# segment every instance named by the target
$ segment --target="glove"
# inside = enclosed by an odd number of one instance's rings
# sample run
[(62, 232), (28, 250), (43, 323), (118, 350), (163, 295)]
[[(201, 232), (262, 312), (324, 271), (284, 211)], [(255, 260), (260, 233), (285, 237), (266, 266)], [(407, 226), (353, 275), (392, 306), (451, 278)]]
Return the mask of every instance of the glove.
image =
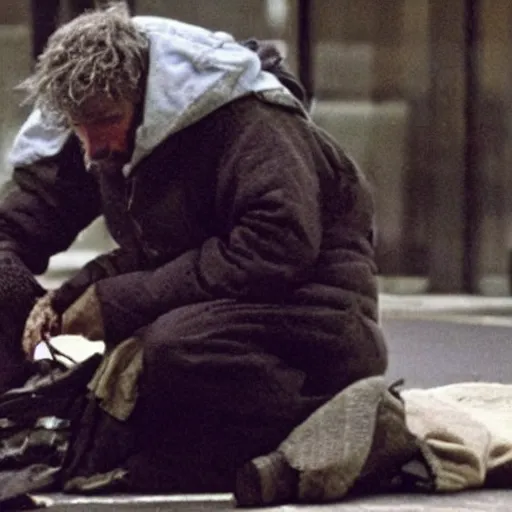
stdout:
[(57, 336), (60, 332), (61, 320), (59, 316), (55, 311), (52, 305), (52, 298), (55, 291), (49, 291), (39, 299), (34, 304), (25, 323), (24, 331), (22, 337), (22, 347), (28, 359), (32, 359), (37, 345), (42, 341), (48, 341), (51, 336)]
[(60, 334), (69, 334), (80, 335), (92, 341), (100, 341), (104, 339), (104, 326), (101, 307), (96, 291), (96, 287), (94, 284), (89, 286), (83, 294), (65, 310), (62, 315), (60, 329)]

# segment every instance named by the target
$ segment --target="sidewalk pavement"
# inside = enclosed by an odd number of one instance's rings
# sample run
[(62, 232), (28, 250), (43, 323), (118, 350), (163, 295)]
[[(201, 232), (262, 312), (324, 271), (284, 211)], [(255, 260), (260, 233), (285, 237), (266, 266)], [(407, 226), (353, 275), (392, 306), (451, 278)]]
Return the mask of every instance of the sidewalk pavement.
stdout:
[[(428, 495), (422, 494), (366, 496), (337, 503), (319, 505), (293, 504), (255, 509), (240, 509), (249, 511), (274, 512), (469, 512), (510, 512), (512, 508), (512, 491), (502, 490), (480, 490), (460, 493)], [(232, 511), (236, 508), (231, 494), (148, 496), (78, 496), (55, 494), (41, 496), (49, 505), (49, 512), (69, 511), (74, 512), (101, 512), (99, 511), (129, 512), (142, 510), (156, 512), (181, 512)]]

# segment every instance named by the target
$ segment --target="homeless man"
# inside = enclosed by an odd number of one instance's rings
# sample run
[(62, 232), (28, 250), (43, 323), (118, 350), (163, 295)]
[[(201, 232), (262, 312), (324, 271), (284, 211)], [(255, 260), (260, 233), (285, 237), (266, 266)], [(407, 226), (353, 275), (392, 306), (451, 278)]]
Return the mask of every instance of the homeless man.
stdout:
[[(284, 67), (276, 50), (235, 42), (231, 36), (158, 17), (130, 17), (116, 6), (83, 14), (54, 32), (31, 77), (22, 84), (35, 108), (17, 135), (10, 157), (15, 171), (0, 204), (0, 262), (6, 281), (2, 296), (1, 385), (4, 390), (22, 383), (32, 371), (31, 357), (38, 342), (56, 334), (79, 334), (91, 340), (105, 340), (107, 354), (130, 339), (143, 349), (142, 369), (137, 384), (137, 403), (132, 416), (142, 436), (133, 453), (118, 464), (132, 473), (143, 467), (148, 480), (157, 490), (230, 490), (236, 468), (251, 458), (272, 451), (293, 428), (336, 393), (360, 378), (384, 373), (388, 360), (378, 320), (376, 273), (373, 245), (373, 203), (366, 180), (334, 142), (310, 120), (299, 85)], [(90, 262), (57, 290), (44, 291), (32, 277), (45, 272), (50, 256), (67, 249), (79, 232), (102, 214), (118, 247)]]

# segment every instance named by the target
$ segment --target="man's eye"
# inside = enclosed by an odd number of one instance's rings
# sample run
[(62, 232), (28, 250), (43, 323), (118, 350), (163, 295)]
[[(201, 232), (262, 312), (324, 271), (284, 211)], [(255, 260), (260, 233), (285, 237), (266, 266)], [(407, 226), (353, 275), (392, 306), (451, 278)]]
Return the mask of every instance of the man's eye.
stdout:
[(121, 120), (120, 116), (112, 116), (110, 117), (104, 118), (96, 122), (95, 124), (99, 126), (113, 125), (118, 124)]

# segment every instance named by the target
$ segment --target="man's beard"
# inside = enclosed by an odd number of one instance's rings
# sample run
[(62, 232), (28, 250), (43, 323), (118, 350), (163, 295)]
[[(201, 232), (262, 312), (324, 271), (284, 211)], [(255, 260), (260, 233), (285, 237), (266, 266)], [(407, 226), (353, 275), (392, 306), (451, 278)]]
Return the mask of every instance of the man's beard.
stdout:
[(84, 161), (87, 171), (91, 172), (94, 176), (103, 173), (109, 174), (119, 172), (128, 161), (131, 158), (126, 153), (114, 151), (106, 153), (95, 155), (95, 158), (89, 159), (84, 153)]

